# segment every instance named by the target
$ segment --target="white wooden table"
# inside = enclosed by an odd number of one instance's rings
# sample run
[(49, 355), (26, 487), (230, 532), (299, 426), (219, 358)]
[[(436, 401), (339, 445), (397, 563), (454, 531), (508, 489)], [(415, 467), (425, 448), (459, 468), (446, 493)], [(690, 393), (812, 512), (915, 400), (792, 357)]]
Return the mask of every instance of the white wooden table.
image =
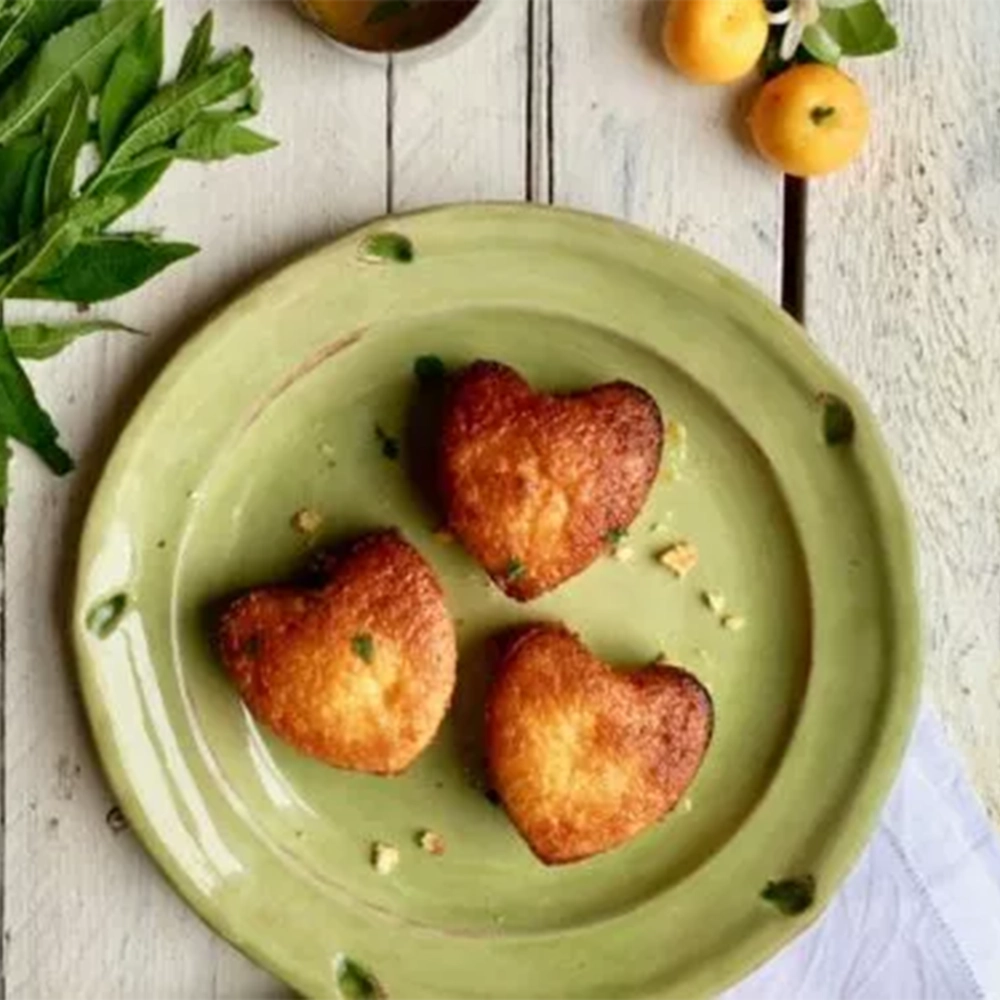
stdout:
[[(810, 186), (806, 207), (742, 144), (740, 92), (690, 87), (668, 71), (651, 40), (660, 5), (633, 0), (503, 0), (483, 31), (462, 49), (438, 61), (385, 68), (356, 62), (329, 47), (278, 0), (216, 3), (221, 38), (254, 47), (266, 93), (264, 128), (283, 140), (275, 153), (217, 168), (177, 167), (142, 214), (175, 236), (201, 243), (204, 252), (116, 305), (113, 315), (156, 336), (93, 340), (36, 369), (37, 383), (81, 465), (70, 481), (56, 481), (20, 453), (5, 531), (4, 838), (3, 883), (4, 972), (7, 995), (20, 998), (279, 997), (289, 992), (217, 938), (174, 895), (128, 831), (115, 833), (105, 819), (112, 804), (86, 732), (65, 637), (68, 587), (78, 530), (96, 474), (137, 397), (199, 318), (263, 269), (384, 211), (466, 199), (535, 199), (610, 213), (697, 246), (780, 299), (787, 260), (805, 253), (804, 307), (811, 337), (864, 390), (883, 425), (908, 489), (920, 538), (927, 642), (927, 688), (994, 819), (1000, 825), (1000, 124), (1000, 4), (889, 0), (906, 44), (901, 53), (854, 68), (868, 88), (875, 108), (874, 137), (862, 162), (842, 175)], [(168, 37), (176, 51), (205, 2), (168, 0)]]

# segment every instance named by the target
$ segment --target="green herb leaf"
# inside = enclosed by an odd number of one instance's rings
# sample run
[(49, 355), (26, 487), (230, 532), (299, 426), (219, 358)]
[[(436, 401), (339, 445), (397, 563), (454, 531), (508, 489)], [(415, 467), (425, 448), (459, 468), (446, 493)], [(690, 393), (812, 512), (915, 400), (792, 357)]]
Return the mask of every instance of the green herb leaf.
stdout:
[(117, 593), (92, 606), (85, 618), (86, 628), (102, 640), (109, 637), (117, 627), (128, 607), (128, 596), (123, 593)]
[(852, 443), (855, 433), (855, 420), (852, 412), (847, 403), (835, 395), (824, 393), (818, 396), (823, 409), (822, 429), (825, 442), (830, 446), (837, 446)]
[(213, 14), (210, 9), (204, 15), (195, 28), (184, 50), (176, 78), (179, 83), (194, 76), (208, 64), (212, 55)]
[(414, 259), (415, 253), (412, 242), (405, 236), (397, 233), (386, 232), (374, 234), (366, 238), (362, 244), (360, 250), (361, 258), (370, 262), (383, 263), (387, 262), (408, 263)]
[(628, 528), (624, 526), (615, 526), (605, 533), (604, 539), (607, 543), (613, 546), (617, 546), (628, 536), (629, 532)]
[(24, 187), (18, 219), (18, 231), (20, 236), (26, 236), (36, 229), (44, 218), (43, 203), (45, 180), (48, 167), (49, 149), (42, 145), (33, 155), (25, 175)]
[(361, 633), (353, 637), (351, 641), (352, 652), (366, 663), (369, 664), (373, 663), (375, 653), (373, 636), (369, 633)]
[(391, 460), (399, 459), (400, 453), (400, 446), (398, 440), (387, 433), (380, 425), (375, 424), (375, 434), (377, 439), (381, 445), (381, 450), (384, 457)]
[(413, 9), (413, 0), (377, 0), (365, 19), (365, 25), (377, 25), (407, 13)]
[(847, 6), (823, 5), (819, 23), (841, 50), (842, 54), (849, 57), (871, 56), (893, 50), (898, 46), (898, 34), (887, 18), (879, 0), (862, 0)]
[(0, 439), (0, 506), (5, 506), (10, 494), (10, 461), (12, 453), (9, 441), (5, 436)]
[(0, 434), (19, 441), (35, 451), (54, 473), (64, 475), (74, 467), (70, 456), (58, 445), (58, 434), (48, 414), (37, 400), (30, 382), (15, 355), (5, 332), (0, 331)]
[(512, 582), (522, 577), (526, 571), (525, 565), (518, 558), (511, 558), (506, 565), (504, 571), (504, 577), (507, 582)]
[(41, 209), (45, 215), (50, 215), (63, 207), (72, 194), (75, 179), (77, 158), (88, 137), (88, 93), (77, 80), (64, 100), (51, 113), (46, 129), (51, 141), (51, 153), (45, 178)]
[(29, 288), (36, 277), (43, 276), (58, 267), (80, 240), (99, 231), (130, 206), (134, 191), (123, 190), (101, 197), (78, 198), (72, 201), (62, 210), (49, 217), (39, 229), (0, 254), (0, 266), (5, 257), (12, 256), (13, 261), (5, 275), (0, 270), (0, 297), (33, 297)]
[(278, 145), (275, 141), (238, 124), (249, 112), (236, 111), (224, 112), (203, 112), (181, 135), (176, 145), (177, 155), (183, 159), (207, 161), (224, 159), (236, 155), (251, 155), (266, 151)]
[(140, 286), (169, 265), (196, 253), (199, 248), (191, 244), (174, 242), (162, 242), (147, 234), (101, 234), (81, 238), (70, 252), (52, 268), (34, 275), (30, 281), (23, 281), (10, 291), (11, 297), (47, 299), (91, 304), (114, 298)]
[(99, 145), (102, 157), (106, 160), (136, 114), (156, 91), (163, 68), (163, 11), (157, 10), (141, 24), (118, 53), (100, 98), (98, 122)]
[(90, 320), (57, 325), (52, 325), (40, 323), (9, 326), (6, 331), (12, 349), (17, 357), (23, 360), (41, 360), (54, 356), (78, 339), (98, 332), (119, 331), (136, 334), (141, 332), (123, 324), (108, 320)]
[(420, 382), (426, 385), (433, 385), (441, 383), (447, 376), (447, 370), (445, 364), (439, 357), (432, 355), (425, 355), (417, 358), (414, 364), (414, 374)]
[(25, 184), (28, 172), (36, 153), (42, 148), (43, 140), (38, 135), (22, 137), (14, 140), (7, 146), (0, 146), (0, 253), (15, 244), (19, 237), (19, 224)]
[(813, 876), (807, 875), (800, 877), (788, 878), (776, 881), (769, 881), (761, 894), (761, 898), (772, 904), (785, 916), (794, 916), (802, 913), (812, 906), (815, 896), (815, 880)]
[(189, 78), (162, 87), (136, 116), (125, 135), (103, 168), (94, 187), (99, 190), (103, 181), (116, 172), (134, 166), (129, 162), (145, 151), (170, 144), (207, 108), (246, 88), (251, 82), (252, 53), (247, 49), (240, 49), (205, 67)]
[(0, 18), (0, 79), (26, 57), (45, 39), (72, 21), (97, 9), (100, 5), (100, 0), (23, 0), (11, 5), (10, 13)]
[(837, 65), (843, 53), (840, 46), (821, 23), (808, 25), (803, 33), (800, 51), (802, 48), (817, 61), (829, 65)]
[(79, 19), (45, 41), (17, 79), (0, 96), (0, 145), (34, 128), (54, 103), (62, 99), (78, 79), (90, 93), (99, 91), (122, 44), (153, 9), (153, 0), (113, 0), (95, 12)]

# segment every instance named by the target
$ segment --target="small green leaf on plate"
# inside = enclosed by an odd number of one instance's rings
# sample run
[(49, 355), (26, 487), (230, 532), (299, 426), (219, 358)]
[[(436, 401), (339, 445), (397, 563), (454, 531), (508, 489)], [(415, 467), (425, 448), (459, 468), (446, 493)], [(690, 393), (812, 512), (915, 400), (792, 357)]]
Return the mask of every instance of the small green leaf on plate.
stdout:
[(837, 446), (852, 443), (855, 433), (855, 420), (852, 412), (848, 404), (833, 394), (823, 393), (818, 397), (823, 409), (823, 419), (822, 426), (824, 441), (830, 446)]
[(365, 25), (376, 25), (407, 13), (413, 8), (413, 0), (377, 0), (365, 19)]
[(390, 460), (395, 460), (399, 458), (400, 452), (400, 446), (398, 440), (387, 433), (380, 425), (375, 424), (375, 435), (381, 446), (381, 450), (384, 457)]
[(387, 994), (382, 986), (373, 974), (349, 957), (341, 953), (334, 957), (334, 970), (336, 979), (338, 996), (343, 1000), (386, 1000)]
[(86, 625), (89, 631), (101, 639), (107, 639), (117, 627), (128, 607), (128, 596), (123, 593), (117, 593), (93, 605), (86, 615)]
[(518, 559), (512, 557), (505, 566), (504, 573), (504, 577), (506, 581), (511, 582), (520, 578), (526, 573), (526, 566)]
[(809, 875), (768, 882), (761, 894), (761, 898), (772, 904), (785, 916), (794, 916), (802, 913), (812, 906), (815, 896), (815, 878)]
[(374, 641), (371, 633), (361, 633), (354, 636), (351, 641), (351, 647), (356, 656), (368, 664), (373, 663), (375, 652)]
[(623, 526), (615, 526), (605, 533), (604, 539), (610, 546), (617, 546), (627, 537), (629, 532), (627, 527)]
[(410, 263), (414, 259), (415, 253), (413, 245), (409, 238), (401, 234), (388, 232), (374, 234), (366, 238), (360, 248), (361, 258), (366, 261), (377, 263), (393, 262), (398, 263)]
[(447, 370), (443, 362), (439, 357), (432, 355), (422, 355), (416, 359), (413, 369), (416, 377), (422, 384), (429, 385), (440, 383), (446, 378)]

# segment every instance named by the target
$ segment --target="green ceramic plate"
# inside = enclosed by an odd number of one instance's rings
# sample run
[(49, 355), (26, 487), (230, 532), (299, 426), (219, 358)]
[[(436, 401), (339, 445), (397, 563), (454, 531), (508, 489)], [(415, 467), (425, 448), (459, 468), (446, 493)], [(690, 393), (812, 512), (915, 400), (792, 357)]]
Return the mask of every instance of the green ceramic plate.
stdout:
[[(615, 222), (538, 207), (454, 207), (380, 222), (292, 265), (229, 306), (178, 354), (143, 402), (117, 447), (93, 502), (83, 541), (73, 626), (87, 708), (109, 777), (137, 833), (176, 886), (213, 927), (301, 992), (315, 996), (367, 996), (358, 968), (369, 971), (392, 998), (693, 996), (719, 990), (768, 957), (817, 915), (863, 846), (900, 761), (919, 691), (918, 623), (908, 522), (877, 431), (857, 394), (811, 350), (800, 328), (736, 277), (692, 252)], [(462, 666), (454, 710), (432, 746), (406, 776), (389, 780), (339, 772), (298, 756), (252, 723), (211, 652), (206, 611), (225, 594), (302, 568), (310, 546), (289, 524), (302, 507), (323, 514), (322, 544), (377, 526), (398, 525), (436, 567), (459, 625)], [(422, 354), (456, 366), (484, 357), (510, 362), (540, 387), (563, 391), (621, 377), (643, 385), (687, 432), (687, 454), (678, 477), (664, 473), (628, 540), (632, 561), (609, 559), (527, 608), (500, 597), (460, 548), (434, 537), (439, 518), (411, 483), (428, 461), (413, 428), (424, 394), (412, 369)], [(612, 663), (642, 664), (665, 652), (709, 686), (717, 708), (714, 742), (687, 801), (664, 821), (620, 850), (585, 863), (548, 870), (535, 860), (484, 791), (478, 747), (487, 637), (506, 625), (540, 618), (565, 620)], [(791, 919), (760, 898), (769, 879), (814, 875), (819, 889), (812, 910)], [(701, 560), (688, 579), (678, 583), (654, 558), (671, 540), (695, 541)], [(409, 264), (372, 255), (371, 235), (389, 230), (411, 239), (415, 257)], [(398, 845), (403, 859), (391, 877), (374, 873), (368, 855), (376, 839)], [(718, 591), (746, 625), (727, 630), (703, 603), (702, 590)], [(426, 827), (445, 835), (448, 853), (436, 858), (417, 849), (413, 835)], [(401, 460), (386, 458), (376, 428), (401, 442)]]

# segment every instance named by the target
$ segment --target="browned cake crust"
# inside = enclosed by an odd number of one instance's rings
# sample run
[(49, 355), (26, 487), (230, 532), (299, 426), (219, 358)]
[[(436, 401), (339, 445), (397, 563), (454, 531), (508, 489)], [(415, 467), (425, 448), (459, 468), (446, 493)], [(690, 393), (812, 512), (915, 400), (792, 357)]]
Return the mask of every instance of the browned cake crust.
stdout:
[(444, 420), (441, 465), (442, 489), (449, 527), (505, 593), (519, 601), (531, 600), (584, 570), (607, 548), (610, 534), (628, 527), (638, 514), (657, 475), (663, 444), (663, 423), (656, 402), (645, 390), (625, 382), (615, 382), (563, 396), (535, 393), (516, 371), (499, 363), (479, 361), (457, 374), (452, 386)]
[(455, 683), (456, 638), (440, 585), (421, 555), (394, 530), (369, 535), (325, 559), (325, 583), (319, 588), (261, 587), (234, 600), (221, 616), (217, 639), (222, 658), (253, 715), (296, 749), (338, 767), (383, 774), (401, 773), (432, 740), (448, 707)]
[(488, 698), (486, 737), (488, 761), (494, 785), (511, 819), (536, 855), (548, 865), (577, 861), (619, 846), (658, 820), (675, 806), (695, 777), (710, 741), (714, 716), (709, 694), (693, 676), (675, 666), (655, 665), (633, 673), (619, 673), (593, 656), (578, 638), (559, 625), (537, 625), (516, 636), (504, 655)]

